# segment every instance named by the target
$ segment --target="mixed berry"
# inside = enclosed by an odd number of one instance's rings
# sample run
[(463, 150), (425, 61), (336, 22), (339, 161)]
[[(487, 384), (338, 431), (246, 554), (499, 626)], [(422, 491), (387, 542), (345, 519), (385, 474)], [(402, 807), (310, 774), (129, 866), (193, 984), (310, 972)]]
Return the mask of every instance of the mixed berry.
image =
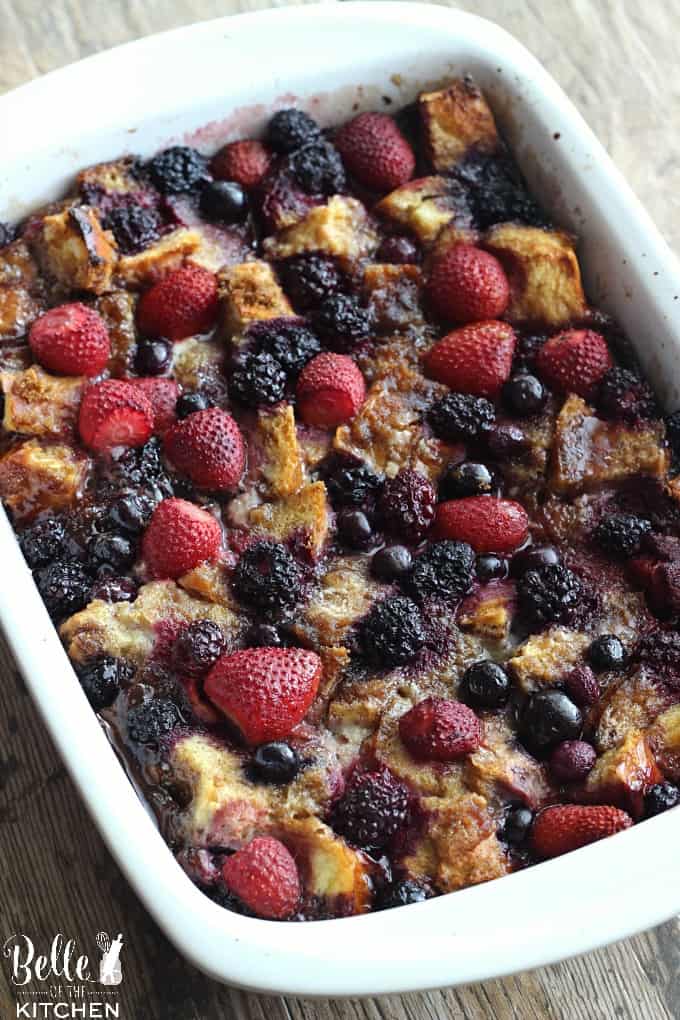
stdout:
[(528, 193), (479, 89), (466, 77), (421, 97), (399, 116), (364, 111), (329, 129), (296, 107), (274, 112), (262, 137), (230, 140), (212, 155), (178, 144), (145, 161), (128, 158), (84, 169), (67, 196), (17, 225), (0, 224), (0, 381), (3, 397), (0, 490), (26, 562), (70, 657), (83, 691), (152, 808), (177, 860), (206, 894), (229, 909), (276, 920), (337, 917), (420, 902), (583, 846), (680, 805), (680, 411), (664, 419), (615, 324), (586, 302), (572, 236), (553, 224)]

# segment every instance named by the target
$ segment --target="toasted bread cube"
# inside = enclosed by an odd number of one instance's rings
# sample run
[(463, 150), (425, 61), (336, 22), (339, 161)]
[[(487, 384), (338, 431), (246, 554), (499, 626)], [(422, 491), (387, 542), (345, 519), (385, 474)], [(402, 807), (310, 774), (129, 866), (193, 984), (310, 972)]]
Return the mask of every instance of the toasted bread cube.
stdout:
[(36, 364), (23, 372), (4, 372), (0, 374), (0, 382), (5, 398), (3, 425), (7, 431), (38, 436), (57, 435), (72, 432), (75, 426), (84, 384), (83, 377), (58, 377), (50, 375)]
[(280, 285), (269, 263), (262, 261), (250, 261), (226, 267), (218, 276), (220, 296), (224, 306), (224, 323), (229, 335), (237, 334), (244, 330), (249, 323), (258, 320), (293, 316), (293, 310)]
[(329, 529), (329, 513), (324, 482), (319, 481), (307, 485), (286, 499), (273, 503), (263, 504), (251, 510), (249, 515), (250, 525), (280, 541), (296, 540), (312, 559), (317, 559), (321, 553), (327, 538)]
[(668, 455), (663, 444), (663, 425), (657, 422), (631, 427), (619, 423), (600, 420), (582, 398), (571, 394), (566, 400), (557, 418), (552, 454), (552, 469), (548, 480), (550, 488), (556, 493), (574, 495), (607, 485), (620, 484), (631, 478), (644, 475), (661, 480), (667, 471)]
[(239, 620), (228, 607), (196, 598), (171, 581), (156, 581), (142, 586), (133, 602), (111, 603), (95, 599), (86, 608), (67, 619), (60, 627), (60, 634), (70, 657), (74, 662), (81, 663), (102, 655), (125, 658), (141, 665), (151, 654), (158, 637), (158, 625), (164, 621), (187, 622), (206, 618), (217, 624), (229, 639), (235, 637), (239, 628)]
[(112, 233), (104, 230), (94, 209), (87, 206), (74, 206), (58, 213), (45, 216), (42, 225), (42, 235), (38, 243), (38, 251), (48, 272), (60, 282), (71, 289), (100, 294), (110, 289), (112, 276), (117, 258), (117, 252)]
[(424, 244), (432, 243), (444, 228), (449, 228), (449, 241), (470, 241), (474, 239), (469, 212), (461, 185), (454, 180), (438, 176), (429, 176), (410, 181), (390, 193), (376, 205), (374, 211), (380, 217), (409, 230)]
[(116, 290), (100, 297), (96, 303), (96, 309), (103, 318), (108, 330), (111, 344), (111, 353), (108, 364), (109, 371), (115, 376), (126, 375), (130, 367), (131, 356), (135, 347), (136, 341), (135, 313), (136, 297), (128, 291)]
[(364, 271), (363, 289), (372, 312), (378, 332), (387, 333), (424, 322), (424, 316), (421, 304), (422, 277), (420, 267), (413, 265), (369, 264)]
[(44, 444), (36, 439), (31, 439), (14, 448), (0, 459), (0, 496), (18, 519), (27, 519), (44, 510), (57, 510), (65, 508), (75, 502), (84, 486), (90, 466), (89, 459), (77, 453), (70, 445)]
[(666, 778), (675, 783), (680, 782), (680, 705), (674, 705), (658, 717), (654, 725), (649, 731), (649, 739), (654, 752), (657, 763)]
[(550, 781), (546, 763), (538, 761), (518, 744), (508, 719), (503, 714), (489, 714), (484, 720), (484, 738), (479, 748), (465, 759), (463, 766), (463, 779), (467, 788), (483, 797), (494, 807), (502, 809), (510, 797), (513, 801), (524, 803), (534, 811), (554, 797), (555, 791)]
[(477, 592), (467, 598), (461, 603), (458, 616), (458, 625), (463, 629), (488, 640), (503, 644), (508, 639), (515, 608), (515, 591), (513, 583), (499, 582), (484, 586)]
[(209, 602), (224, 606), (238, 612), (239, 606), (232, 594), (223, 563), (214, 563), (206, 561), (180, 577), (177, 582), (184, 590)]
[(142, 289), (150, 286), (163, 275), (181, 266), (188, 257), (200, 249), (202, 241), (201, 234), (195, 229), (181, 227), (163, 236), (154, 244), (135, 254), (120, 256), (116, 269), (116, 280), (122, 286)]
[(579, 662), (590, 640), (587, 635), (564, 627), (552, 626), (543, 632), (529, 637), (517, 650), (508, 663), (521, 689), (527, 693), (546, 686), (554, 685), (572, 668)]
[(493, 115), (481, 91), (469, 77), (455, 80), (447, 87), (439, 91), (420, 94), (419, 109), (423, 126), (425, 148), (428, 160), (437, 172), (448, 172), (471, 150), (486, 153), (493, 152), (500, 144)]
[(650, 786), (658, 782), (663, 778), (655, 762), (648, 737), (639, 730), (631, 730), (626, 736), (621, 745), (606, 752), (597, 761), (585, 781), (583, 790), (586, 799), (602, 803), (613, 804), (626, 810), (635, 818), (641, 818), (643, 811), (644, 792)]
[(593, 743), (599, 752), (610, 750), (620, 745), (630, 730), (644, 730), (651, 726), (668, 708), (672, 696), (666, 688), (658, 683), (656, 677), (642, 668), (629, 677), (624, 677), (619, 683), (611, 684), (604, 693), (598, 707), (599, 713)]
[(257, 425), (253, 443), (259, 448), (260, 458), (257, 466), (259, 475), (266, 484), (269, 495), (274, 498), (285, 498), (296, 492), (303, 483), (303, 463), (297, 436), (293, 406), (287, 403), (281, 403), (272, 408), (263, 408), (258, 411)]
[(326, 205), (314, 207), (299, 221), (264, 242), (264, 250), (269, 258), (281, 259), (307, 252), (322, 252), (332, 256), (356, 259), (368, 255), (377, 247), (379, 239), (364, 206), (357, 199), (343, 196), (333, 196)]
[(39, 268), (26, 242), (22, 239), (18, 239), (0, 249), (0, 286), (7, 287), (15, 287), (30, 291), (38, 278)]
[(109, 193), (117, 195), (131, 194), (139, 191), (141, 187), (140, 179), (133, 173), (137, 161), (132, 157), (124, 157), (118, 160), (99, 163), (84, 169), (79, 172), (76, 179), (77, 184), (86, 201), (90, 204), (96, 205), (98, 197), (104, 193)]
[(43, 310), (42, 306), (24, 289), (19, 287), (0, 287), (0, 340), (8, 340), (25, 336), (34, 320), (40, 315)]
[(346, 916), (364, 913), (370, 909), (372, 899), (369, 862), (364, 855), (350, 847), (325, 824), (314, 816), (296, 820), (294, 816), (284, 822), (283, 838), (294, 850), (299, 849), (307, 863), (305, 889), (306, 895), (324, 900), (336, 901), (337, 914)]
[(302, 625), (312, 637), (314, 644), (331, 647), (343, 646), (348, 629), (367, 613), (381, 587), (370, 578), (368, 558), (358, 558), (335, 560), (330, 570), (326, 571), (321, 578), (320, 585), (306, 605), (303, 614)]
[(485, 245), (504, 265), (510, 286), (510, 302), (505, 315), (512, 322), (541, 322), (553, 327), (565, 325), (571, 320), (583, 315), (586, 310), (586, 303), (582, 288), (580, 271), (571, 236), (561, 231), (553, 231), (511, 223), (505, 223), (492, 227), (485, 237)]

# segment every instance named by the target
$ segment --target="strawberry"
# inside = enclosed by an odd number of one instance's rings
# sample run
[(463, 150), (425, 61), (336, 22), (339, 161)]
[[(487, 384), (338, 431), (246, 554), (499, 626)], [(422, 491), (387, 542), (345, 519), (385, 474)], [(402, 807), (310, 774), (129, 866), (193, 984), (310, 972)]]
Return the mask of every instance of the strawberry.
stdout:
[(176, 405), (179, 395), (179, 387), (172, 379), (149, 377), (130, 380), (130, 383), (140, 389), (148, 398), (152, 406), (154, 417), (154, 433), (162, 437), (169, 427), (176, 422)]
[(482, 732), (480, 722), (473, 710), (459, 701), (429, 697), (417, 704), (399, 719), (399, 733), (403, 742), (413, 756), (419, 759), (446, 762), (455, 761), (477, 750), (481, 741)]
[(300, 882), (297, 867), (291, 854), (284, 844), (272, 837), (256, 837), (246, 846), (225, 858), (222, 868), (222, 876), (226, 886), (243, 904), (260, 917), (277, 920), (285, 920), (294, 914), (300, 898)]
[(498, 320), (489, 320), (468, 325), (452, 331), (436, 343), (426, 355), (424, 363), (427, 374), (458, 392), (484, 397), (496, 397), (510, 375), (516, 340), (515, 333), (511, 326)]
[(605, 338), (595, 331), (582, 329), (570, 329), (551, 337), (540, 349), (537, 359), (538, 374), (553, 388), (577, 394), (589, 400), (594, 397), (597, 386), (607, 371), (614, 365)]
[(164, 276), (142, 295), (137, 307), (137, 323), (141, 332), (150, 337), (161, 336), (173, 341), (178, 341), (193, 335), (207, 332), (215, 325), (218, 309), (218, 296), (217, 281), (214, 274), (199, 266), (185, 265)]
[(515, 501), (487, 496), (473, 496), (439, 503), (433, 527), (434, 536), (439, 539), (449, 539), (467, 542), (477, 554), (499, 553), (510, 554), (524, 543), (528, 536), (528, 517), (523, 507)]
[(191, 502), (176, 498), (170, 498), (161, 501), (154, 510), (142, 540), (142, 551), (149, 576), (154, 579), (175, 579), (188, 572), (203, 562), (217, 560), (220, 550), (222, 535), (219, 523), (212, 515)]
[(491, 254), (470, 244), (458, 244), (447, 249), (444, 253), (434, 260), (427, 284), (427, 295), (436, 314), (446, 320), (462, 323), (498, 318), (505, 312), (510, 296), (509, 284), (501, 263)]
[(205, 694), (241, 732), (246, 743), (253, 745), (285, 738), (304, 717), (316, 694), (322, 673), (322, 662), (316, 653), (300, 648), (255, 647), (242, 650), (221, 657), (209, 672), (204, 685)]
[(533, 824), (531, 838), (533, 848), (537, 855), (543, 858), (552, 858), (586, 845), (630, 827), (633, 823), (631, 817), (625, 812), (612, 806), (604, 805), (585, 806), (572, 804), (550, 806), (538, 814)]
[(95, 310), (80, 303), (70, 303), (53, 308), (32, 322), (29, 333), (29, 343), (35, 359), (45, 368), (59, 374), (90, 377), (98, 375), (106, 366), (110, 353), (110, 341), (107, 328), (103, 320)]
[(222, 147), (213, 158), (210, 165), (211, 172), (216, 179), (221, 180), (235, 181), (246, 189), (253, 188), (260, 184), (270, 168), (272, 157), (270, 150), (262, 143), (256, 140), (247, 139), (230, 143)]
[(210, 408), (193, 413), (170, 428), (164, 438), (164, 449), (169, 459), (176, 468), (188, 476), (196, 485), (213, 490), (228, 490), (234, 488), (241, 479), (245, 466), (246, 452), (243, 436), (235, 420), (220, 408)]
[(335, 136), (334, 142), (342, 157), (347, 170), (363, 185), (370, 190), (381, 193), (388, 192), (406, 183), (412, 177), (415, 167), (415, 158), (412, 148), (402, 134), (393, 118), (385, 114), (375, 113), (363, 113), (353, 118), (341, 127)]
[(153, 407), (147, 396), (139, 387), (123, 380), (107, 380), (88, 387), (79, 410), (79, 430), (81, 438), (85, 445), (98, 452), (105, 452), (116, 446), (141, 446), (149, 439), (153, 432), (154, 416)]
[(332, 428), (354, 417), (365, 400), (366, 392), (364, 379), (358, 367), (349, 356), (332, 353), (322, 353), (311, 359), (304, 368), (299, 378), (296, 393), (298, 414), (306, 424)]

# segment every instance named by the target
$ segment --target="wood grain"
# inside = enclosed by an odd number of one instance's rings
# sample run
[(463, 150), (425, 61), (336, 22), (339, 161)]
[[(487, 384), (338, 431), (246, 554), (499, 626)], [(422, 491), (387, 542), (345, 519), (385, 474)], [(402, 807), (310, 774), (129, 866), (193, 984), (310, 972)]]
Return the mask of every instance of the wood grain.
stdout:
[[(645, 934), (587, 956), (516, 977), (449, 991), (377, 999), (309, 1002), (258, 996), (229, 989), (210, 981), (177, 956), (127, 885), (87, 816), (6, 652), (0, 649), (0, 850), (4, 870), (0, 890), (0, 943), (10, 932), (21, 931), (47, 943), (58, 930), (74, 937), (92, 954), (94, 933), (100, 930), (125, 933), (125, 977), (121, 990), (121, 1016), (126, 1020), (211, 1020), (223, 1017), (253, 1020), (494, 1020), (609, 1020), (672, 1020), (680, 1015), (680, 931), (676, 920)], [(680, 144), (674, 130), (680, 107), (680, 78), (676, 72), (676, 27), (680, 18), (680, 0), (493, 0), (467, 0), (450, 4), (495, 19), (525, 42), (547, 66), (578, 105), (676, 250), (680, 249)], [(273, 5), (259, 0), (65, 0), (0, 0), (0, 91), (95, 51), (150, 33), (226, 13)], [(15, 1003), (5, 959), (0, 957), (0, 1016), (15, 1017)]]

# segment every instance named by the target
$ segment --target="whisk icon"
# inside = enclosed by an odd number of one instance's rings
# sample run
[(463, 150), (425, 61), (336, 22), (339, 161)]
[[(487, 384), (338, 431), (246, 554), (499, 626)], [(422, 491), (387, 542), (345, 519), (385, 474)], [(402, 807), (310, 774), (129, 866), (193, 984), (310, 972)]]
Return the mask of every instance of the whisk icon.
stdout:
[(107, 932), (98, 932), (95, 942), (102, 953), (99, 972), (99, 983), (106, 985), (116, 985), (122, 982), (122, 969), (120, 959), (120, 952), (122, 948), (123, 941), (121, 932), (112, 942)]

